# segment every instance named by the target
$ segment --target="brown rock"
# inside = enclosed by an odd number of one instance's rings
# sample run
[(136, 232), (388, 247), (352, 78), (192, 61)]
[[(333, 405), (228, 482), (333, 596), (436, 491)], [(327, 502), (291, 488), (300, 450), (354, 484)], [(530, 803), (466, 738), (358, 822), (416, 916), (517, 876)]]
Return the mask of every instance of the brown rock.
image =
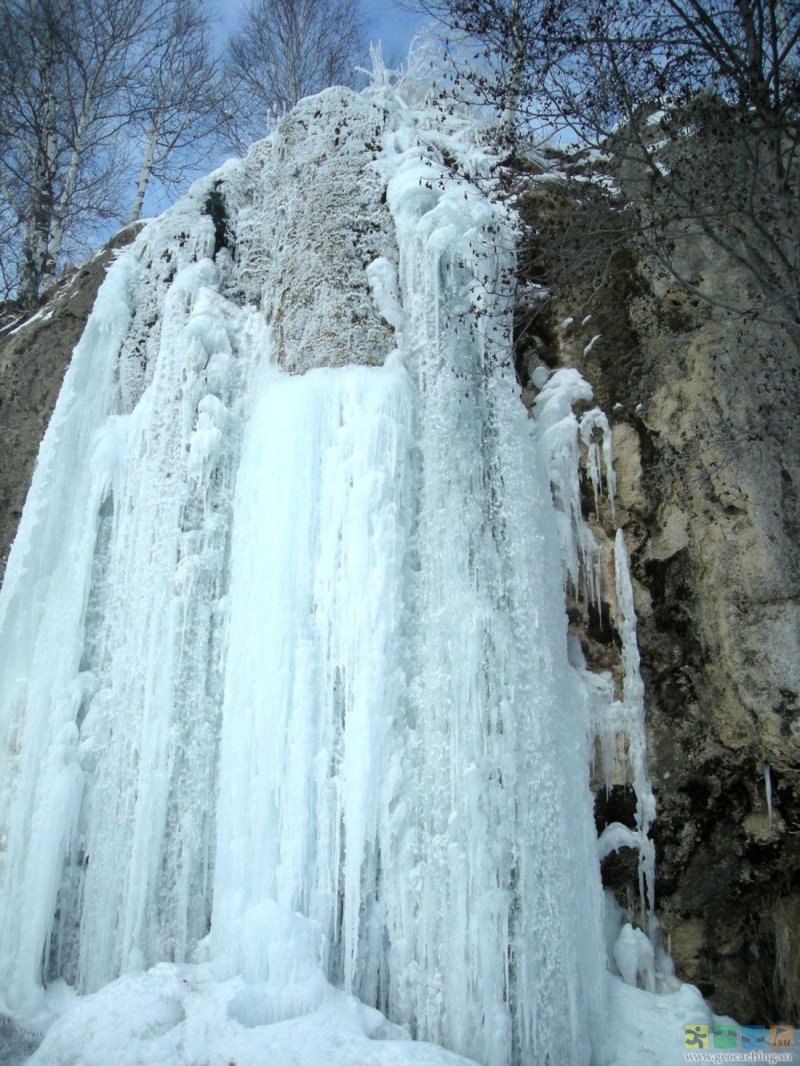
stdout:
[(114, 237), (99, 254), (60, 283), (37, 310), (16, 313), (12, 307), (4, 307), (0, 332), (0, 454), (6, 458), (0, 464), (0, 579), (15, 535), (29, 486), (39, 445), (52, 413), (71, 354), (82, 333), (101, 283), (117, 249), (129, 243), (140, 227), (130, 225)]
[[(590, 382), (613, 427), (618, 489), (617, 515), (630, 550), (646, 706), (649, 766), (656, 798), (656, 906), (663, 928), (670, 934), (678, 976), (697, 984), (717, 1010), (758, 1025), (777, 1020), (800, 1022), (798, 966), (800, 917), (795, 886), (800, 882), (800, 578), (800, 354), (796, 340), (776, 326), (746, 320), (707, 305), (680, 288), (652, 262), (636, 258), (634, 247), (610, 262), (605, 282), (578, 270), (560, 288), (535, 331), (550, 347), (536, 356), (544, 365), (574, 365)], [(704, 243), (686, 244), (693, 277), (734, 291), (746, 281)], [(615, 634), (587, 626), (574, 611), (570, 616), (592, 667), (613, 671), (620, 644)], [(608, 883), (624, 904), (624, 872), (618, 863), (603, 867)], [(555, 325), (571, 316), (575, 322), (590, 321), (560, 336)], [(772, 822), (767, 812), (765, 762), (770, 766)], [(613, 584), (606, 577), (607, 612), (614, 621)], [(547, 263), (540, 251), (537, 280), (547, 280)], [(587, 354), (585, 350), (594, 334), (602, 335)]]

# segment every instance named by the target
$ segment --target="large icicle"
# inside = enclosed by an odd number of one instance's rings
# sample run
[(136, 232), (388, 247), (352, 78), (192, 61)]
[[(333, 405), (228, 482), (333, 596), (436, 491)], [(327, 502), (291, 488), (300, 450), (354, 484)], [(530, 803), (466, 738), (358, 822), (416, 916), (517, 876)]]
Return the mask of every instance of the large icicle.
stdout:
[[(236, 419), (226, 406), (241, 389), (246, 360), (235, 361), (242, 318), (218, 293), (220, 274), (206, 254), (215, 246), (211, 222), (198, 210), (201, 191), (159, 227), (147, 233), (112, 267), (72, 363), (44, 443), (0, 602), (0, 697), (8, 758), (3, 775), (3, 866), (0, 895), (3, 913), (23, 916), (0, 927), (0, 984), (7, 1007), (30, 1014), (41, 997), (42, 981), (63, 975), (82, 990), (94, 990), (121, 973), (161, 959), (182, 958), (207, 931), (214, 842), (214, 787), (222, 663), (220, 601), (226, 582), (226, 548), (230, 518), (229, 490), (236, 463)], [(161, 325), (144, 349), (137, 342), (142, 318)], [(156, 259), (158, 269), (145, 274), (142, 261)]]
[(596, 510), (603, 490), (603, 478), (613, 515), (616, 485), (610, 427), (604, 414), (596, 407), (587, 410), (578, 418), (573, 408), (580, 403), (586, 404), (594, 398), (591, 387), (575, 368), (558, 369), (543, 385), (534, 404), (534, 417), (549, 476), (559, 528), (565, 590), (579, 598), (586, 607), (601, 604), (599, 549), (593, 533), (583, 516), (580, 441), (585, 447), (587, 473), (592, 487)]
[[(512, 251), (505, 220), (470, 183), (454, 179), (440, 160), (435, 141), (405, 133), (390, 135), (385, 166), (400, 249), (400, 290), (405, 319), (398, 338), (420, 393), (416, 511), (408, 595), (414, 626), (407, 648), (408, 721), (395, 754), (395, 812), (383, 842), (384, 898), (389, 943), (385, 1002), (391, 1016), (410, 1023), (418, 1032), (493, 1066), (510, 1062), (588, 1063), (590, 1052), (585, 1019), (600, 1017), (597, 990), (603, 982), (597, 926), (599, 894), (589, 793), (586, 787), (583, 702), (566, 661), (565, 618), (557, 566), (559, 546), (547, 479), (508, 364)], [(444, 142), (443, 148), (456, 155), (460, 146)]]
[[(594, 398), (591, 387), (576, 369), (567, 367), (543, 379), (534, 406), (534, 418), (547, 465), (560, 536), (565, 590), (583, 598), (584, 605), (602, 607), (600, 554), (597, 541), (583, 513), (582, 495), (583, 467), (580, 443), (584, 445), (585, 471), (591, 485), (597, 512), (604, 479), (614, 522), (614, 495), (616, 488), (610, 427), (606, 416), (595, 406), (576, 416), (574, 406), (587, 404)], [(636, 633), (636, 618), (628, 557), (623, 530), (616, 529), (613, 556), (617, 623), (621, 644), (622, 690), (615, 699), (613, 679), (609, 673), (593, 674), (586, 671), (582, 653), (575, 647), (573, 654), (587, 690), (590, 725), (599, 742), (606, 785), (611, 783), (618, 744), (623, 745), (625, 770), (636, 797), (635, 829), (616, 822), (606, 826), (597, 844), (600, 859), (621, 847), (635, 847), (639, 854), (639, 893), (642, 925), (649, 929), (654, 907), (654, 846), (649, 833), (655, 814), (655, 802), (647, 770), (644, 695)]]
[(640, 663), (636, 632), (636, 619), (628, 556), (623, 532), (620, 528), (616, 533), (614, 550), (615, 560), (616, 595), (620, 613), (619, 629), (622, 642), (622, 662), (624, 670), (622, 704), (615, 725), (624, 731), (628, 741), (628, 760), (632, 769), (632, 782), (636, 796), (636, 831), (639, 854), (639, 886), (643, 925), (652, 913), (655, 903), (654, 846), (648, 834), (655, 816), (655, 802), (647, 770), (644, 716), (644, 687), (640, 672)]
[(125, 970), (138, 969), (154, 958), (182, 958), (207, 930), (208, 908), (202, 904), (212, 868), (214, 812), (206, 797), (213, 794), (221, 680), (219, 603), (226, 583), (225, 560), (230, 512), (228, 496), (233, 475), (231, 441), (235, 439), (235, 417), (229, 409), (233, 344), (225, 301), (216, 294), (217, 272), (207, 259), (180, 269), (166, 296), (160, 351), (150, 384), (128, 420), (107, 573), (98, 575), (105, 602), (105, 645), (88, 665), (99, 682), (81, 731), (93, 768), (84, 799), (86, 830), (80, 846), (90, 859), (80, 889), (81, 922), (78, 985), (92, 991)]
[(96, 308), (73, 358), (40, 453), (29, 496), (0, 593), (0, 736), (3, 761), (0, 807), (0, 986), (7, 1007), (24, 1013), (34, 1009), (41, 997), (42, 961), (50, 940), (65, 853), (78, 851), (78, 824), (84, 776), (78, 757), (80, 739), (76, 718), (97, 685), (93, 676), (81, 672), (83, 611), (102, 505), (108, 489), (106, 476), (98, 478), (86, 460), (99, 429), (112, 407), (114, 359), (129, 326), (135, 271), (130, 259), (119, 264), (105, 284), (107, 299)]
[[(329, 971), (349, 989), (365, 985), (363, 947), (375, 934), (374, 898), (380, 876), (377, 828), (383, 805), (388, 743), (403, 690), (399, 662), (402, 569), (408, 523), (408, 456), (413, 408), (406, 372), (397, 363), (383, 368), (319, 369), (295, 379), (275, 371), (266, 375), (249, 429), (238, 483), (230, 608), (231, 617), (224, 715), (212, 954), (226, 977), (243, 971), (253, 954), (253, 939), (270, 934), (259, 930), (259, 908), (270, 898), (317, 921), (330, 946)], [(269, 974), (256, 971), (251, 979), (266, 980)]]

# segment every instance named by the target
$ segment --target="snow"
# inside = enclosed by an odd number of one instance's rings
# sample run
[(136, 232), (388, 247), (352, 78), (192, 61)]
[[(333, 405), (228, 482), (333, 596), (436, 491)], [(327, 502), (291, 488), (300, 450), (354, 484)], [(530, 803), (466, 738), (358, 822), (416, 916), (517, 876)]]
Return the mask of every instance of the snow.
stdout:
[(561, 369), (547, 376), (536, 368), (533, 381), (540, 389), (534, 404), (536, 431), (545, 456), (558, 522), (565, 589), (571, 589), (589, 605), (600, 602), (600, 563), (596, 538), (583, 517), (581, 486), (582, 475), (580, 443), (584, 445), (587, 474), (591, 483), (597, 510), (603, 491), (603, 477), (613, 517), (616, 483), (610, 427), (604, 414), (596, 407), (585, 411), (579, 418), (574, 411), (575, 405), (588, 404), (593, 398), (592, 389), (578, 371), (571, 368)]
[(648, 992), (655, 992), (655, 962), (653, 945), (642, 930), (633, 927), (630, 923), (626, 923), (622, 928), (613, 948), (613, 957), (624, 983), (636, 988), (640, 981)]
[(20, 324), (13, 327), (7, 330), (9, 336), (14, 335), (31, 325), (37, 321), (47, 321), (52, 317), (53, 311), (42, 308), (26, 319)]
[(588, 356), (591, 352), (596, 342), (601, 338), (602, 334), (595, 334), (583, 349), (583, 353), (584, 357)]
[(607, 825), (603, 830), (598, 840), (598, 858), (602, 860), (609, 854), (623, 847), (637, 847), (639, 839), (637, 833), (621, 823), (615, 822)]
[[(329, 985), (319, 968), (291, 981), (256, 982), (239, 977), (227, 980), (216, 980), (208, 964), (161, 963), (144, 974), (127, 974), (92, 995), (81, 997), (51, 1030), (29, 1062), (31, 1066), (68, 1066), (79, 1061), (84, 1066), (150, 1066), (154, 1063), (191, 1066), (201, 1061), (209, 1066), (265, 1066), (328, 1066), (333, 1063), (349, 1066), (464, 1066), (468, 1061), (433, 1045), (411, 1040), (403, 1030), (386, 1022), (381, 1014)], [(281, 923), (287, 949), (300, 954), (303, 946), (286, 937), (285, 923)]]
[[(675, 1061), (667, 1026), (709, 1017), (699, 995), (671, 979), (651, 916), (653, 798), (647, 778), (633, 591), (621, 533), (614, 559), (624, 680), (620, 700), (608, 675), (590, 675), (567, 633), (565, 586), (599, 601), (598, 548), (581, 508), (582, 467), (599, 502), (615, 493), (610, 426), (577, 371), (541, 372), (534, 421), (526, 417), (509, 357), (514, 300), (514, 220), (491, 199), (493, 163), (464, 112), (445, 117), (399, 96), (385, 78), (361, 96), (335, 89), (303, 102), (265, 143), (193, 187), (173, 209), (147, 226), (111, 267), (70, 367), (42, 448), (0, 599), (0, 1010), (15, 1024), (17, 1055), (43, 1036), (32, 1063), (405, 1064), (548, 1062), (552, 1066)], [(636, 826), (607, 828), (599, 847), (636, 846), (640, 856), (643, 931), (603, 900), (588, 774), (596, 732), (606, 753), (624, 734), (637, 802)], [(230, 246), (219, 248), (206, 206), (212, 188), (225, 199)], [(622, 1053), (617, 1036), (624, 1018), (636, 1031)]]
[(684, 1040), (684, 1025), (711, 1025), (729, 1023), (730, 1019), (714, 1015), (695, 987), (684, 984), (675, 990), (655, 995), (612, 976), (608, 978), (609, 990), (609, 1020), (614, 1027), (615, 1037), (608, 1040), (608, 1066), (641, 1066), (646, 1063), (662, 1066), (681, 1066), (685, 1063)]

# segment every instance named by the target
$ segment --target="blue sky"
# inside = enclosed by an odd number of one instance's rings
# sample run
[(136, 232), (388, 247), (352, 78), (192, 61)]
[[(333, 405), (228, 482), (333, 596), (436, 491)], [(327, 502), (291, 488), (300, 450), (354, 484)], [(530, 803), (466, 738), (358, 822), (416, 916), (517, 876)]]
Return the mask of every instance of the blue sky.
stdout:
[(370, 39), (382, 41), (385, 56), (390, 59), (395, 53), (404, 59), (414, 33), (427, 21), (424, 17), (412, 14), (385, 0), (364, 0), (362, 6), (368, 22), (367, 32)]
[[(404, 59), (414, 34), (427, 20), (422, 16), (413, 14), (388, 0), (361, 0), (361, 7), (366, 19), (368, 40), (381, 40), (386, 58), (396, 56)], [(219, 38), (223, 39), (226, 33), (236, 26), (239, 13), (244, 6), (244, 0), (218, 0), (219, 24)]]

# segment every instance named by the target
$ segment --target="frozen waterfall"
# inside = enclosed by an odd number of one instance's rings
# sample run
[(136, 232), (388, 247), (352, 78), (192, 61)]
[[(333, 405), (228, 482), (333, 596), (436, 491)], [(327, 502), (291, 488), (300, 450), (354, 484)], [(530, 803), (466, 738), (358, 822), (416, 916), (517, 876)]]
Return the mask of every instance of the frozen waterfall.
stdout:
[(576, 1066), (607, 1061), (601, 1037), (607, 1001), (603, 906), (588, 774), (599, 696), (569, 659), (561, 558), (570, 514), (553, 506), (549, 452), (521, 404), (509, 358), (513, 237), (509, 218), (480, 190), (491, 186), (491, 163), (466, 119), (440, 117), (385, 85), (358, 95), (334, 89), (301, 104), (271, 138), (203, 182), (142, 234), (111, 268), (69, 370), (42, 449), (0, 600), (0, 1007), (22, 1025), (40, 1029), (61, 1012), (33, 1062), (153, 1062), (322, 1063), (454, 1063), (461, 1060), (427, 1041), (489, 1066)]

